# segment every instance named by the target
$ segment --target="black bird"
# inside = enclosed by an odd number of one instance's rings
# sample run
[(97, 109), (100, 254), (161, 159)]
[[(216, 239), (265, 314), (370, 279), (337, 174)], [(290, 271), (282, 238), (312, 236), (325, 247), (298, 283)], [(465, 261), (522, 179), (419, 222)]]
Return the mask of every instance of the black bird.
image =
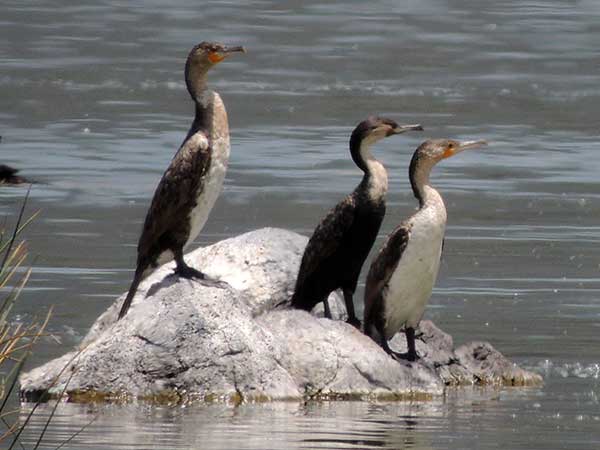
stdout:
[(19, 170), (7, 165), (0, 164), (0, 184), (18, 184), (27, 183), (28, 181), (24, 178), (18, 175)]
[(207, 72), (233, 52), (244, 52), (244, 47), (227, 47), (219, 43), (203, 42), (192, 48), (187, 58), (185, 69), (185, 78), (187, 89), (195, 104), (195, 118), (187, 135), (156, 188), (151, 205), (147, 213), (142, 233), (139, 240), (136, 271), (128, 293), (119, 314), (119, 319), (126, 315), (141, 280), (159, 265), (174, 258), (176, 263), (175, 273), (186, 278), (206, 279), (205, 274), (187, 265), (183, 258), (183, 249), (194, 240), (203, 227), (221, 190), (228, 162), (230, 150), (228, 122), (226, 110), (218, 93), (207, 89)]
[(357, 125), (352, 134), (349, 145), (352, 158), (355, 163), (365, 174), (356, 189), (333, 208), (318, 225), (308, 243), (303, 255), (291, 303), (293, 307), (310, 311), (318, 302), (324, 302), (325, 317), (332, 318), (327, 299), (330, 293), (338, 288), (342, 288), (348, 315), (348, 323), (360, 328), (360, 323), (354, 312), (353, 298), (361, 268), (375, 240), (385, 213), (385, 198), (388, 186), (387, 172), (383, 165), (371, 155), (371, 145), (386, 137), (412, 130), (422, 130), (421, 125), (408, 125), (400, 126), (392, 120), (378, 117), (370, 117)]
[[(427, 140), (417, 148), (410, 163), (409, 176), (413, 192), (420, 204), (417, 212), (398, 226), (389, 236), (371, 265), (367, 278), (365, 293), (365, 315), (364, 332), (381, 345), (384, 350), (393, 357), (415, 361), (418, 357), (415, 347), (415, 330), (421, 319), (435, 283), (439, 267), (447, 218), (445, 206), (442, 197), (429, 183), (430, 172), (434, 165), (440, 161), (464, 150), (484, 145), (486, 141), (472, 141), (460, 142), (453, 140)], [(392, 351), (387, 342), (404, 326), (409, 352), (402, 354)]]

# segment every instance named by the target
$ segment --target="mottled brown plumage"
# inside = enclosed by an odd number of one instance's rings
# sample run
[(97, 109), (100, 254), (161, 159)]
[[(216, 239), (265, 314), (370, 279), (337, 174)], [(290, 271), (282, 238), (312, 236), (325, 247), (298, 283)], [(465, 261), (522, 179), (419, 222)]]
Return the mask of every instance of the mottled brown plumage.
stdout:
[(221, 188), (229, 155), (229, 137), (227, 115), (223, 104), (218, 94), (206, 89), (206, 77), (208, 70), (232, 52), (245, 50), (241, 47), (228, 48), (218, 43), (202, 42), (191, 50), (186, 61), (185, 72), (186, 86), (195, 104), (195, 117), (184, 141), (165, 172), (157, 187), (146, 217), (138, 245), (138, 254), (135, 275), (119, 314), (120, 319), (127, 313), (140, 282), (152, 269), (174, 257), (176, 264), (175, 273), (183, 277), (205, 279), (205, 274), (187, 265), (183, 258), (183, 250), (196, 236), (204, 224)]
[(360, 190), (356, 190), (331, 210), (316, 228), (308, 243), (303, 256), (292, 302), (293, 306), (308, 310), (312, 309), (319, 301), (324, 302), (325, 315), (331, 318), (327, 297), (333, 291), (341, 287), (345, 299), (349, 323), (359, 326), (359, 322), (355, 315), (353, 303), (351, 299), (356, 287), (361, 268), (375, 240), (385, 213), (385, 201), (371, 202), (360, 195)]
[(303, 256), (299, 273), (297, 280), (297, 285), (302, 285), (315, 271), (319, 270), (320, 262), (332, 256), (342, 245), (344, 236), (350, 229), (354, 221), (356, 203), (355, 194), (351, 194), (339, 203), (323, 218), (314, 231), (305, 249)]
[(161, 252), (178, 245), (183, 246), (187, 241), (190, 231), (190, 224), (188, 220), (180, 220), (189, 216), (190, 212), (197, 204), (196, 192), (202, 189), (206, 173), (210, 165), (211, 149), (207, 139), (197, 139), (191, 143), (188, 139), (177, 153), (159, 183), (148, 211), (138, 245), (138, 265), (157, 267)]
[(374, 259), (370, 268), (366, 279), (364, 313), (365, 333), (370, 336), (375, 337), (381, 337), (380, 344), (385, 348), (389, 348), (383, 331), (385, 327), (385, 304), (382, 297), (385, 293), (391, 277), (395, 270), (409, 241), (411, 228), (410, 223), (403, 222), (391, 233), (377, 255)]

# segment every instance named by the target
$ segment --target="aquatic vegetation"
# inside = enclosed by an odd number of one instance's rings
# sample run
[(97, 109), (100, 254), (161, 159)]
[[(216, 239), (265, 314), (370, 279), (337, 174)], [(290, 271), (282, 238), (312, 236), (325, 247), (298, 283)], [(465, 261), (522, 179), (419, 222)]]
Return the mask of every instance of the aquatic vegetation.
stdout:
[[(44, 335), (51, 314), (51, 310), (41, 317), (34, 317), (26, 323), (12, 315), (13, 309), (30, 277), (32, 271), (31, 267), (25, 268), (28, 262), (29, 255), (25, 241), (20, 239), (21, 232), (34, 220), (38, 213), (33, 214), (24, 221), (24, 216), (29, 190), (20, 209), (15, 225), (10, 232), (0, 228), (0, 292), (5, 292), (0, 298), (0, 423), (4, 427), (0, 432), (0, 443), (11, 441), (10, 450), (19, 442), (19, 437), (28, 424), (31, 414), (22, 423), (18, 419), (19, 408), (11, 409), (10, 400), (15, 393), (15, 388), (20, 373), (36, 342)], [(35, 448), (39, 446), (44, 433), (42, 433)]]

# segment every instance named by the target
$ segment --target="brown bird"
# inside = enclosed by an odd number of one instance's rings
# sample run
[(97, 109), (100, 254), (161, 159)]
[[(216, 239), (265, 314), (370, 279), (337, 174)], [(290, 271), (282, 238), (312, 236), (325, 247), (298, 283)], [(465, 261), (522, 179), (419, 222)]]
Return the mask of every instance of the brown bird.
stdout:
[(207, 89), (207, 74), (209, 70), (234, 52), (244, 52), (244, 47), (227, 47), (219, 43), (203, 42), (192, 48), (187, 58), (185, 69), (185, 78), (187, 89), (195, 104), (195, 117), (187, 135), (156, 188), (152, 202), (147, 214), (138, 244), (137, 264), (134, 278), (119, 314), (119, 320), (127, 313), (141, 280), (159, 265), (174, 258), (176, 263), (175, 274), (185, 278), (208, 279), (204, 273), (187, 265), (183, 257), (183, 249), (194, 240), (202, 229), (221, 190), (228, 162), (230, 150), (228, 122), (226, 110), (218, 93)]

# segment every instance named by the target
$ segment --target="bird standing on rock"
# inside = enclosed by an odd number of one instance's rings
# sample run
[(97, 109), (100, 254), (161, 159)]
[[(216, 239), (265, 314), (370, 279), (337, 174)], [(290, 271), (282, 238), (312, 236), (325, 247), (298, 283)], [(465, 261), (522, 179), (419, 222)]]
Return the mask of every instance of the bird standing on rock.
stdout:
[(147, 214), (139, 241), (135, 275), (119, 314), (119, 320), (127, 313), (140, 282), (153, 268), (174, 258), (176, 263), (175, 273), (181, 277), (209, 281), (204, 273), (187, 265), (183, 257), (183, 249), (194, 240), (202, 229), (221, 190), (228, 162), (230, 150), (228, 120), (224, 105), (218, 93), (207, 89), (207, 74), (209, 70), (234, 52), (245, 52), (244, 47), (227, 47), (219, 43), (203, 42), (192, 48), (187, 58), (185, 69), (185, 80), (187, 89), (195, 104), (195, 118), (187, 135), (156, 188), (152, 202)]
[(330, 293), (338, 288), (342, 289), (348, 315), (348, 322), (359, 328), (361, 324), (354, 312), (353, 298), (361, 268), (375, 240), (385, 213), (385, 198), (388, 186), (387, 170), (371, 153), (371, 145), (384, 138), (412, 130), (423, 130), (420, 125), (399, 125), (393, 120), (377, 117), (370, 117), (357, 125), (352, 134), (349, 143), (351, 156), (356, 165), (364, 172), (363, 179), (355, 190), (333, 208), (317, 226), (304, 251), (291, 303), (293, 307), (310, 311), (318, 302), (324, 302), (325, 317), (332, 318), (327, 299)]
[[(485, 145), (485, 141), (470, 141), (460, 142), (453, 140), (440, 139), (426, 141), (417, 148), (410, 163), (409, 176), (413, 192), (419, 203), (419, 209), (415, 214), (400, 224), (388, 237), (372, 264), (367, 277), (365, 293), (365, 315), (364, 332), (381, 345), (384, 350), (394, 358), (415, 361), (418, 357), (415, 347), (415, 329), (423, 316), (425, 307), (430, 297), (438, 273), (447, 218), (445, 206), (442, 197), (429, 183), (430, 170), (440, 161), (465, 150)], [(392, 351), (387, 342), (404, 326), (409, 352), (402, 354)]]

